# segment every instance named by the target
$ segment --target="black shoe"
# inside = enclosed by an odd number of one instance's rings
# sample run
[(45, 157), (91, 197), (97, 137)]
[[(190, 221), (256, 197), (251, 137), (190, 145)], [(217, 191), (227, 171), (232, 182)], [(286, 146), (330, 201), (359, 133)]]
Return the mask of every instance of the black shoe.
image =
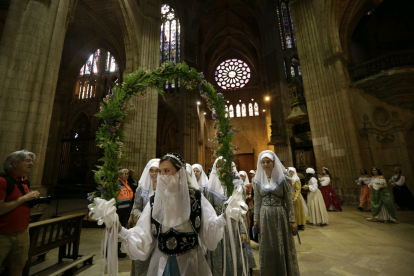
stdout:
[(356, 208), (362, 212), (363, 210), (363, 208), (359, 206), (359, 207)]
[(125, 253), (121, 252), (121, 250), (118, 250), (118, 258), (124, 258), (128, 255)]

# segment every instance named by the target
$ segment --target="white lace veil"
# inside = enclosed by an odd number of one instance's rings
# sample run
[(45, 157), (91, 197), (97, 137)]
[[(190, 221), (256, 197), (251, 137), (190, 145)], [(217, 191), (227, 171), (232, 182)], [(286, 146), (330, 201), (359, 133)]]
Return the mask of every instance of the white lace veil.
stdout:
[(201, 172), (201, 175), (199, 180), (198, 181), (198, 185), (201, 189), (205, 189), (205, 188), (207, 185), (209, 180), (202, 167), (200, 164), (193, 164), (192, 167), (193, 169), (196, 168)]
[(291, 171), (295, 172), (294, 173), (292, 177), (293, 184), (298, 181), (300, 181), (300, 178), (299, 178), (295, 168), (293, 167), (288, 167), (288, 172)]
[[(256, 174), (253, 180), (253, 182), (261, 187), (264, 192), (270, 192), (274, 190), (281, 184), (285, 181), (284, 172), (285, 169), (279, 159), (273, 151), (269, 150), (265, 150), (259, 154), (257, 165), (257, 169)], [(274, 162), (274, 166), (271, 175), (270, 184), (264, 170), (261, 164), (261, 162), (264, 157), (268, 157), (270, 159)]]
[(186, 166), (186, 170), (188, 173), (190, 177), (191, 183), (194, 188), (198, 190), (200, 190), (200, 186), (199, 186), (194, 172), (191, 165), (187, 163)]
[[(210, 176), (207, 187), (207, 191), (212, 194), (214, 195), (221, 200), (227, 200), (227, 196), (224, 191), (224, 189), (219, 178), (219, 176), (217, 170), (217, 164), (218, 160), (223, 159), (222, 155), (215, 160)], [(233, 172), (235, 175), (233, 182), (235, 189), (244, 182), (241, 180), (234, 163), (232, 163), (232, 168)]]
[(150, 176), (150, 168), (153, 167), (159, 168), (159, 163), (160, 159), (156, 158), (157, 159), (152, 159), (148, 162), (143, 171), (140, 179), (138, 183), (138, 186), (142, 186), (142, 190), (141, 197), (144, 200), (145, 204), (148, 203), (149, 199), (154, 193), (153, 186), (153, 182)]
[(174, 156), (167, 154), (167, 155), (179, 162), (182, 168), (173, 175), (158, 175), (157, 186), (157, 191), (155, 195), (152, 217), (162, 225), (172, 228), (181, 225), (189, 220), (191, 211), (190, 208), (190, 198), (187, 180), (186, 166)]
[(240, 176), (241, 175), (244, 175), (245, 177), (244, 185), (246, 186), (250, 185), (249, 179), (247, 173), (244, 171), (239, 171)]

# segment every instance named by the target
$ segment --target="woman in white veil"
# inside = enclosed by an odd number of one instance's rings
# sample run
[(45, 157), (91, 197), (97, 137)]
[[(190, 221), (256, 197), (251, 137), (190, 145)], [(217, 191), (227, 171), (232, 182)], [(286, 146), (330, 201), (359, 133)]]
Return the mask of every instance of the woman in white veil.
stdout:
[(215, 250), (218, 243), (222, 238), (226, 221), (226, 214), (217, 216), (213, 208), (200, 192), (193, 187), (189, 180), (189, 175), (186, 171), (185, 162), (179, 154), (170, 153), (161, 158), (159, 166), (161, 173), (158, 177), (156, 194), (149, 199), (150, 204), (146, 205), (136, 226), (128, 230), (119, 226), (119, 234), (125, 241), (125, 249), (131, 259), (147, 260), (154, 245), (156, 248), (151, 258), (147, 276), (163, 276), (182, 275), (187, 276), (198, 275), (202, 276), (212, 275), (202, 251), (198, 244), (198, 238), (210, 250)]
[(195, 189), (200, 190), (202, 193), (202, 189), (201, 191), (199, 184), (198, 186), (198, 183), (195, 172), (194, 172), (192, 167), (191, 165), (187, 163), (186, 166), (186, 170), (188, 173), (190, 177), (192, 185)]
[[(138, 187), (135, 194), (134, 198), (134, 202), (131, 213), (128, 223), (128, 228), (132, 228), (134, 225), (134, 218), (137, 222), (141, 215), (143, 210), (149, 199), (154, 194), (157, 187), (157, 179), (159, 172), (159, 163), (160, 159), (156, 158), (157, 159), (152, 159), (148, 162), (143, 171), (140, 179), (138, 183)], [(150, 256), (146, 261), (134, 260), (132, 261), (131, 276), (143, 276), (147, 275), (149, 264)]]
[(196, 177), (198, 184), (198, 185), (205, 196), (205, 194), (207, 186), (209, 180), (201, 165), (199, 164), (193, 164), (192, 167)]
[[(234, 275), (233, 258), (230, 248), (231, 246), (229, 231), (227, 227), (225, 227), (225, 246), (223, 240), (219, 243), (216, 250), (208, 252), (206, 258), (213, 276)], [(223, 158), (219, 156), (215, 161), (211, 172), (206, 191), (206, 197), (210, 202), (218, 215), (224, 213), (226, 209), (225, 203), (227, 200), (227, 187), (223, 186), (219, 178), (220, 162)], [(239, 223), (241, 239), (245, 249), (240, 248), (238, 237), (234, 237), (236, 246), (237, 258), (237, 275), (243, 275), (243, 263), (248, 266), (249, 269), (256, 267), (253, 255), (250, 249), (250, 241), (248, 238), (247, 230), (240, 221)], [(234, 163), (232, 163), (232, 171), (235, 177), (233, 178), (234, 192), (243, 183), (236, 168)], [(243, 215), (244, 225), (247, 225), (247, 221), (245, 216)], [(241, 250), (243, 250), (244, 261), (241, 257)], [(224, 258), (226, 261), (225, 265), (223, 262)], [(224, 269), (224, 264), (225, 266), (225, 272)]]
[(299, 270), (295, 246), (292, 233), (297, 234), (297, 227), (293, 210), (291, 187), (286, 181), (284, 174), (285, 169), (274, 152), (267, 150), (260, 153), (257, 163), (257, 171), (253, 182), (255, 194), (254, 199), (255, 210), (254, 217), (254, 224), (256, 229), (260, 231), (260, 242), (259, 246), (260, 266), (260, 271), (261, 275), (299, 275)]
[(289, 174), (292, 179), (292, 197), (295, 216), (297, 225), (299, 230), (304, 230), (306, 223), (306, 215), (307, 217), (308, 210), (302, 195), (301, 192), (302, 187), (300, 179), (294, 167), (290, 167), (289, 166), (288, 171)]

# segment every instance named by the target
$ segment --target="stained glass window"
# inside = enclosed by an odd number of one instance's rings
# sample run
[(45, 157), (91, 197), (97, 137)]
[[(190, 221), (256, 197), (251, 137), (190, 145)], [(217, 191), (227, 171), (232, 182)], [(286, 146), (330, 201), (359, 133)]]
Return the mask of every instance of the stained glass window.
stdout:
[(93, 55), (91, 55), (87, 61), (85, 65), (85, 69), (84, 74), (87, 75), (91, 74), (92, 65), (93, 59)]
[(248, 107), (249, 109), (249, 116), (254, 116), (253, 105), (252, 103), (249, 103)]
[(259, 116), (259, 107), (256, 101), (254, 104), (254, 114), (255, 116)]
[(236, 117), (241, 117), (241, 108), (239, 104), (237, 104), (236, 107)]
[(218, 85), (223, 89), (231, 89), (242, 88), (248, 83), (251, 76), (251, 71), (248, 65), (244, 61), (236, 59), (229, 59), (224, 61), (216, 68), (215, 75), (215, 79)]
[(290, 49), (296, 47), (296, 37), (295, 37), (293, 21), (291, 17), (290, 8), (288, 4), (288, 0), (279, 0), (279, 5), (277, 8), (277, 12), (279, 23), (279, 30), (281, 38), (282, 45), (282, 49), (286, 48)]
[(283, 60), (284, 70), (285, 74), (285, 78), (287, 78), (287, 71), (286, 66), (286, 62), (287, 61)]
[(226, 113), (225, 116), (227, 119), (228, 115), (229, 110), (227, 105), (225, 105), (225, 109)]
[(299, 64), (299, 60), (295, 58), (292, 58), (291, 63), (291, 76), (293, 77), (297, 77), (301, 76), (301, 69)]
[(93, 74), (97, 74), (98, 73), (99, 61), (100, 55), (100, 51), (99, 49), (94, 53), (93, 68)]
[[(103, 74), (119, 72), (119, 68), (117, 63), (114, 57), (109, 51), (105, 52), (104, 50), (102, 53), (101, 49), (97, 49), (93, 54), (91, 54), (85, 64), (81, 67), (79, 72), (78, 79), (75, 90), (75, 99), (81, 99), (79, 100), (94, 98), (97, 92), (96, 88), (97, 86), (97, 74)], [(105, 63), (106, 64), (101, 64), (101, 60)], [(105, 69), (101, 72), (100, 68)], [(107, 87), (106, 83), (102, 86)], [(111, 85), (108, 86), (111, 87)]]
[(246, 113), (246, 105), (243, 103), (241, 107), (242, 115), (242, 117), (246, 117), (247, 116)]
[[(178, 18), (176, 18), (175, 11), (168, 4), (163, 4), (161, 8), (161, 19), (162, 21), (160, 33), (160, 64), (167, 61), (180, 62), (180, 23)], [(165, 89), (168, 90), (169, 88), (174, 89), (177, 87), (179, 88), (180, 84), (179, 80), (173, 80), (173, 81), (165, 83)]]
[(229, 117), (232, 118), (234, 117), (234, 112), (233, 105), (230, 105), (229, 108)]

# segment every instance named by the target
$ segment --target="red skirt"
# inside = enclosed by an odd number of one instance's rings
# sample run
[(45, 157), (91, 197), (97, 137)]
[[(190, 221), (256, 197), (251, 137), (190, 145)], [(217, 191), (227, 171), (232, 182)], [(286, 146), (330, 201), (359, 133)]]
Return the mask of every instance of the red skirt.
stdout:
[(329, 210), (332, 204), (335, 209), (335, 210), (342, 211), (338, 198), (332, 186), (330, 185), (326, 185), (328, 186), (323, 186), (321, 187), (321, 191), (326, 207), (327, 210)]

